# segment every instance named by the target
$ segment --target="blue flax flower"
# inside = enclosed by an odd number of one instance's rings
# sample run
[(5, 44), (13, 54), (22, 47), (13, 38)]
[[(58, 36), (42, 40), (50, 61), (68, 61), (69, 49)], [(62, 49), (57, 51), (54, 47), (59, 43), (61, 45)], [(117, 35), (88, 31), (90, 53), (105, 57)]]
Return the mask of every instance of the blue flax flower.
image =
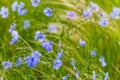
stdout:
[(10, 42), (11, 45), (14, 44), (19, 41), (19, 38), (17, 37), (13, 37), (11, 41)]
[(38, 42), (43, 42), (45, 39), (46, 37), (47, 36), (39, 31), (36, 31), (35, 36), (35, 40), (40, 41)]
[(63, 54), (63, 51), (59, 51), (61, 52), (58, 52), (56, 59), (56, 60), (60, 60)]
[(61, 68), (60, 67), (62, 66), (62, 61), (60, 60), (56, 60), (53, 64), (53, 68), (57, 70)]
[(52, 15), (52, 9), (48, 7), (47, 6), (44, 10), (44, 14), (48, 17), (51, 17)]
[(110, 15), (111, 18), (114, 19), (120, 19), (120, 17), (117, 13), (116, 15), (116, 12), (111, 12)]
[(80, 72), (78, 70), (75, 75), (76, 79), (78, 80), (80, 75)]
[(108, 73), (107, 71), (104, 79), (104, 80), (108, 80)]
[(100, 13), (99, 15), (101, 19), (104, 18), (105, 18), (105, 13)]
[(26, 9), (19, 9), (18, 12), (19, 17), (20, 16), (24, 15), (29, 11)]
[(49, 24), (48, 27), (48, 31), (52, 33), (56, 33), (57, 31), (57, 27), (55, 25), (51, 24)]
[[(28, 67), (35, 67), (39, 62), (40, 61), (36, 58), (29, 56), (31, 57), (27, 57), (26, 62)], [(28, 59), (28, 60), (27, 61), (27, 59)]]
[(117, 12), (115, 13), (119, 15), (120, 13), (120, 8), (117, 7), (113, 7), (113, 12)]
[(16, 25), (16, 23), (14, 23), (10, 26), (9, 33), (10, 33), (15, 29)]
[(70, 74), (65, 75), (67, 76), (62, 77), (62, 80), (67, 80), (70, 75)]
[(36, 58), (40, 58), (41, 56), (41, 55), (36, 49), (32, 54), (31, 56)]
[(105, 60), (103, 56), (101, 56), (99, 60), (101, 63), (103, 68), (104, 66), (105, 68), (106, 64)]
[(44, 41), (46, 42), (43, 42), (42, 47), (48, 51), (48, 53), (52, 51), (52, 47), (53, 43), (48, 41)]
[(6, 69), (11, 68), (12, 67), (12, 63), (9, 61), (5, 62), (2, 62), (2, 64), (5, 70)]
[(30, 21), (29, 20), (25, 20), (23, 24), (25, 30), (26, 29), (29, 27), (30, 27)]
[(104, 27), (108, 26), (109, 22), (107, 18), (103, 18), (99, 21), (99, 25), (103, 26)]
[(41, 0), (30, 0), (33, 7), (35, 7), (39, 6), (39, 4)]
[(12, 7), (12, 11), (17, 11), (18, 7), (18, 2), (16, 0), (14, 3), (13, 1)]
[(67, 17), (71, 19), (77, 18), (76, 17), (76, 13), (73, 11), (68, 11), (67, 13)]
[(116, 7), (114, 7), (112, 12), (110, 13), (110, 17), (114, 19), (120, 19), (120, 8)]
[(86, 46), (86, 42), (83, 40), (79, 40), (79, 43), (81, 47), (82, 47)]
[(90, 2), (90, 6), (91, 10), (95, 10), (94, 9), (98, 12), (100, 9), (98, 5), (92, 2)]
[(87, 19), (89, 19), (92, 15), (92, 10), (90, 9), (85, 10), (83, 12), (83, 16)]
[(18, 58), (16, 62), (16, 66), (20, 66), (22, 63), (22, 58)]
[(90, 55), (95, 56), (97, 55), (95, 50), (91, 50), (90, 53)]
[(0, 15), (2, 15), (2, 18), (7, 18), (9, 14), (8, 9), (9, 8), (5, 8), (4, 6), (1, 8)]
[(26, 62), (28, 67), (34, 67), (39, 63), (41, 55), (38, 51), (34, 51), (31, 55), (32, 56), (28, 56), (24, 58), (25, 62)]
[(26, 9), (24, 9), (25, 3), (24, 2), (20, 2), (20, 4), (18, 6), (18, 15), (20, 16), (24, 15), (29, 11)]
[(13, 44), (19, 41), (19, 36), (17, 31), (13, 30), (11, 33), (12, 39), (10, 42), (10, 44)]
[(93, 80), (96, 80), (96, 74), (94, 70), (93, 73)]

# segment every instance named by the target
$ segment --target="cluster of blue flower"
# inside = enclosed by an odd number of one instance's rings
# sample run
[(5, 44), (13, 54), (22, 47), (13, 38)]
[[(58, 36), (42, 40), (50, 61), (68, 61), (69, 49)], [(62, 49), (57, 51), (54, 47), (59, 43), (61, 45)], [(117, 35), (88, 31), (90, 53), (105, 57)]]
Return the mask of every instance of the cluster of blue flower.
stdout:
[(4, 7), (2, 7), (0, 13), (0, 14), (2, 17), (3, 18), (7, 18), (9, 14), (8, 12), (8, 8)]
[[(52, 50), (52, 44), (53, 46), (52, 42), (48, 41), (44, 41), (46, 37), (46, 35), (41, 33), (39, 32), (41, 31), (36, 31), (35, 36), (35, 40), (36, 40), (43, 43), (42, 46), (42, 47), (48, 51), (49, 52), (53, 51)], [(34, 51), (31, 56), (29, 56), (25, 57), (24, 61), (27, 63), (28, 67), (35, 67), (38, 63), (40, 59), (41, 54), (37, 51)], [(24, 8), (25, 4), (24, 2), (20, 2), (20, 5), (16, 0), (14, 3), (13, 1), (12, 7), (11, 5), (12, 9), (13, 12), (17, 11), (19, 16), (21, 16), (25, 15), (28, 11), (28, 10)], [(12, 45), (19, 41), (19, 35), (17, 31), (15, 30), (16, 24), (17, 23), (14, 23), (10, 26), (9, 33), (11, 33), (12, 40), (10, 42), (11, 46)], [(0, 13), (1, 16), (2, 14), (2, 18), (7, 18), (9, 14), (8, 8), (2, 7)], [(5, 61), (1, 63), (3, 64), (1, 65), (3, 65), (5, 69), (11, 68), (12, 67), (12, 63), (9, 61)], [(48, 8), (48, 7), (44, 9), (44, 11), (45, 15), (49, 17), (52, 16), (52, 12), (51, 8)], [(49, 26), (48, 25), (49, 32), (51, 32), (55, 33), (57, 30), (56, 26), (52, 24)], [(39, 6), (40, 0), (31, 0), (31, 3), (33, 7), (35, 7)], [(26, 29), (30, 27), (30, 22), (29, 20), (25, 20), (23, 23), (24, 30), (25, 29)], [(16, 66), (20, 66), (21, 65), (23, 61), (22, 62), (22, 58), (18, 58), (17, 61)]]
[[(101, 56), (99, 60), (103, 68), (104, 67), (107, 65), (105, 61), (104, 56)], [(84, 40), (80, 40), (79, 43), (81, 47), (85, 47), (86, 46), (86, 42)], [(96, 50), (91, 50), (90, 53), (91, 56), (97, 56)], [(96, 80), (96, 75), (94, 70), (93, 73), (93, 80)], [(104, 80), (108, 80), (108, 72), (106, 72), (106, 78), (105, 76)]]
[(114, 7), (112, 12), (110, 13), (110, 17), (114, 19), (120, 19), (120, 8), (116, 7)]
[[(41, 31), (36, 31), (35, 36), (34, 35), (35, 40), (41, 43), (42, 43), (42, 48), (43, 48), (49, 53), (51, 52), (53, 47), (53, 43), (51, 41), (47, 41), (46, 39), (46, 35), (40, 32)], [(25, 57), (24, 60), (28, 67), (35, 67), (40, 61), (41, 53), (40, 53), (36, 50), (37, 51), (33, 51), (33, 53), (29, 56)], [(19, 16), (21, 16), (27, 14), (28, 10), (29, 9), (23, 8), (25, 7), (25, 3), (21, 1), (19, 5), (17, 1), (15, 1), (12, 5), (12, 12), (17, 11)], [(96, 4), (92, 2), (90, 2), (90, 7), (88, 9), (84, 10), (83, 11), (83, 15), (85, 19), (89, 19), (92, 15), (94, 12), (94, 11), (98, 12), (100, 11), (100, 7)], [(56, 59), (53, 63), (53, 68), (56, 70), (60, 69), (60, 68), (63, 64), (61, 60), (62, 56), (64, 52), (64, 51), (61, 50), (61, 45), (60, 40), (58, 46), (58, 47), (60, 51), (58, 53), (56, 57)], [(17, 23), (14, 23), (10, 26), (9, 33), (11, 33), (12, 39), (10, 42), (11, 46), (12, 45), (19, 41), (19, 35), (17, 31), (15, 30), (16, 24)], [(115, 7), (114, 9), (113, 7), (113, 12), (110, 13), (110, 17), (115, 19), (119, 19), (120, 17), (120, 8)], [(99, 15), (100, 17), (99, 25), (103, 26), (107, 26), (109, 22), (107, 18), (105, 18), (105, 14), (103, 13)], [(1, 16), (2, 14), (2, 18), (7, 18), (9, 14), (8, 9), (9, 8), (2, 7), (0, 13)], [(73, 58), (71, 59), (71, 63), (73, 67), (73, 68), (76, 72), (76, 74), (75, 75), (77, 80), (78, 80), (80, 73), (77, 69), (76, 66), (76, 64)], [(52, 15), (52, 9), (48, 7), (46, 7), (43, 12), (44, 12), (44, 13), (47, 17), (51, 17)], [(76, 13), (73, 11), (68, 11), (66, 14), (66, 15), (68, 18), (73, 19), (77, 17)], [(57, 31), (57, 29), (55, 25), (51, 24), (48, 25), (48, 31), (52, 33), (58, 32)], [(2, 64), (4, 67), (4, 69), (7, 69), (12, 67), (12, 63), (9, 61), (4, 61), (6, 62), (2, 62)], [(25, 20), (23, 23), (24, 30), (25, 29), (26, 29), (30, 27), (30, 25), (31, 25), (29, 20)], [(40, 0), (30, 0), (33, 7), (35, 7), (39, 6)], [(103, 68), (104, 67), (107, 65), (105, 61), (104, 56), (101, 56), (99, 60), (101, 63)], [(81, 47), (85, 47), (86, 45), (86, 41), (83, 40), (79, 40), (79, 43)], [(22, 58), (18, 58), (16, 64), (16, 66), (20, 66), (23, 62)], [(91, 50), (90, 53), (90, 55), (95, 56), (97, 55), (95, 50)], [(67, 76), (62, 77), (62, 80), (67, 80), (67, 78), (71, 75), (69, 74), (65, 75)], [(93, 73), (93, 80), (96, 80), (96, 75), (94, 70)], [(105, 76), (104, 80), (108, 80), (108, 72), (106, 72), (106, 76)]]
[[(28, 67), (35, 67), (39, 63), (41, 55), (38, 51), (34, 51), (31, 55), (31, 56), (27, 56), (27, 57), (25, 57), (25, 59), (24, 59), (28, 66)], [(21, 64), (21, 61), (20, 61)], [(18, 62), (19, 62), (19, 61)], [(18, 64), (19, 64), (19, 63)]]
[[(90, 7), (86, 10), (83, 11), (83, 16), (87, 19), (89, 19), (91, 17), (94, 12), (95, 12), (99, 13), (100, 11), (100, 7), (96, 4), (92, 2), (90, 2)], [(98, 23), (100, 24), (98, 25), (104, 26), (102, 27), (108, 26), (109, 21), (108, 20), (108, 19), (104, 17), (106, 16), (100, 16), (101, 19), (100, 20)]]

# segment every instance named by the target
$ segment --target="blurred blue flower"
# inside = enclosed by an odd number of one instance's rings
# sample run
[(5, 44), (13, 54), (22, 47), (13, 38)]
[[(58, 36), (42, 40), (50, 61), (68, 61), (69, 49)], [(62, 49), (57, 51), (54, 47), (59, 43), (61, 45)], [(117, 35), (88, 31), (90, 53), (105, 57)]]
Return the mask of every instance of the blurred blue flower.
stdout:
[(62, 77), (62, 80), (67, 80), (70, 75), (70, 74), (65, 75), (67, 76)]
[(107, 18), (103, 18), (99, 21), (99, 25), (104, 26), (102, 27), (108, 26), (109, 22)]
[(10, 33), (15, 29), (16, 25), (16, 23), (14, 23), (10, 26), (9, 33)]
[(106, 66), (106, 62), (105, 61), (104, 56), (101, 56), (99, 60), (101, 63), (103, 68), (104, 67)]
[(36, 49), (31, 55), (32, 57), (39, 58), (41, 57), (41, 55)]
[(114, 7), (113, 9), (113, 13), (114, 12), (119, 15), (120, 13), (120, 8), (116, 7)]
[(108, 73), (107, 71), (104, 79), (104, 80), (108, 80)]
[(52, 16), (52, 9), (48, 7), (47, 6), (44, 10), (44, 14), (48, 17)]
[(9, 8), (6, 8), (3, 6), (0, 11), (0, 15), (2, 15), (2, 18), (7, 18), (9, 14), (8, 9)]
[(19, 36), (17, 31), (13, 30), (11, 33), (12, 39), (10, 42), (10, 44), (13, 44), (19, 41)]
[(83, 10), (83, 16), (87, 19), (89, 19), (92, 15), (92, 10), (90, 9), (86, 9), (88, 10)]
[(29, 11), (26, 9), (19, 9), (18, 12), (19, 17), (20, 16), (24, 15)]
[(30, 57), (29, 56), (28, 61), (26, 61), (28, 67), (35, 67), (39, 62), (38, 58)]
[(76, 79), (78, 80), (80, 75), (80, 72), (78, 70), (75, 75)]
[(24, 29), (28, 29), (26, 28), (30, 27), (30, 21), (29, 20), (25, 20), (23, 23)]
[(86, 46), (86, 42), (83, 40), (79, 40), (79, 43), (81, 47), (82, 47)]
[(24, 58), (25, 62), (26, 62), (28, 67), (34, 67), (39, 63), (41, 55), (38, 51), (34, 51), (31, 55), (32, 56), (28, 56)]
[(57, 27), (55, 25), (51, 24), (49, 24), (48, 27), (48, 31), (52, 33), (56, 33), (57, 31)]
[(22, 63), (22, 58), (18, 58), (16, 62), (16, 66), (20, 66)]
[(53, 43), (48, 41), (44, 41), (46, 42), (43, 42), (42, 47), (48, 51), (48, 53), (52, 51), (52, 47)]
[(23, 9), (25, 5), (25, 3), (24, 2), (20, 2), (20, 4), (18, 6), (19, 9)]
[(71, 63), (73, 67), (74, 70), (78, 69), (76, 68), (76, 64), (73, 58), (71, 58)]
[(53, 68), (57, 70), (62, 66), (62, 61), (60, 60), (56, 60), (53, 64)]
[(67, 13), (67, 17), (71, 19), (77, 18), (76, 17), (76, 13), (73, 11), (68, 11)]
[(61, 51), (59, 52), (58, 53), (56, 57), (56, 60), (60, 60), (63, 54), (63, 51)]
[(39, 31), (36, 31), (35, 36), (35, 40), (39, 40), (37, 41), (42, 42), (45, 40), (46, 37), (47, 36)]
[(94, 9), (98, 12), (100, 9), (98, 5), (92, 2), (90, 2), (90, 6), (91, 10), (95, 10)]
[(99, 14), (100, 18), (105, 18), (105, 13), (101, 13)]
[(18, 2), (16, 0), (14, 3), (13, 1), (12, 7), (12, 11), (16, 11), (18, 8)]
[(11, 68), (12, 67), (12, 63), (9, 61), (5, 62), (2, 62), (2, 64), (5, 70), (6, 69)]
[(18, 37), (19, 36), (17, 31), (15, 30), (14, 29), (11, 33), (11, 36), (14, 37)]
[(35, 7), (39, 6), (39, 4), (41, 0), (31, 0), (31, 3), (33, 7)]
[(95, 56), (97, 55), (95, 50), (91, 50), (90, 53), (90, 55)]
[(110, 17), (114, 19), (120, 19), (120, 8), (116, 7), (114, 7), (112, 12), (110, 13)]
[(28, 56), (24, 58), (25, 62), (28, 63), (29, 63), (31, 56)]
[(120, 17), (117, 13), (116, 15), (116, 12), (111, 12), (110, 15), (111, 18), (114, 19), (120, 19)]
[(93, 73), (93, 80), (96, 80), (96, 74), (94, 70)]
[(14, 44), (19, 41), (19, 38), (17, 37), (13, 37), (11, 41), (10, 42), (11, 45)]
[(20, 2), (20, 4), (18, 6), (18, 15), (21, 16), (25, 15), (28, 11), (27, 9), (24, 9), (25, 3), (24, 2)]

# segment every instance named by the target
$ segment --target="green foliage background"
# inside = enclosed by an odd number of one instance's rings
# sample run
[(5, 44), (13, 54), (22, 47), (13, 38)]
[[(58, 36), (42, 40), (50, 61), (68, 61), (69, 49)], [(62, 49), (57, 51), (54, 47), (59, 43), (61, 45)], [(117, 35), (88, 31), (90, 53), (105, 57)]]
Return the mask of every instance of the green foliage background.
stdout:
[[(61, 80), (62, 77), (69, 73), (70, 73), (70, 76), (68, 80), (75, 80), (75, 72), (72, 68), (71, 61), (70, 63), (70, 58), (74, 58), (77, 64), (77, 68), (79, 69), (80, 73), (80, 80), (92, 80), (92, 71), (96, 71), (97, 76), (97, 80), (103, 80), (106, 71), (108, 71), (110, 80), (119, 80), (120, 78), (120, 24), (120, 20), (115, 20), (109, 19), (110, 23), (109, 26), (104, 28), (98, 25), (98, 21), (99, 19), (96, 14), (89, 20), (85, 20), (82, 16), (82, 10), (88, 7), (89, 5), (90, 0), (41, 0), (40, 6), (34, 9), (31, 5), (30, 0), (16, 0), (25, 2), (25, 7), (29, 10), (27, 15), (21, 17), (17, 15), (17, 13), (11, 11), (11, 4), (12, 4), (14, 0), (0, 0), (0, 7), (4, 6), (9, 8), (9, 17), (6, 19), (2, 19), (0, 16), (0, 65), (2, 61), (8, 61), (8, 60), (12, 61), (13, 65), (15, 65), (16, 59), (20, 57), (24, 58), (26, 56), (30, 55), (34, 50), (38, 50), (42, 55), (40, 63), (38, 64), (36, 68), (28, 68), (24, 63), (19, 67), (14, 67), (10, 69), (6, 70), (5, 71), (1, 65), (0, 66), (0, 77), (2, 77), (6, 80)], [(53, 51), (49, 55), (41, 46), (41, 44), (34, 40), (34, 37), (36, 30), (39, 30), (47, 35), (47, 40), (53, 41), (54, 45)], [(96, 3), (102, 8), (103, 12), (106, 12), (108, 16), (114, 6), (120, 7), (120, 1), (118, 0), (91, 0)], [(59, 39), (62, 43), (62, 49), (65, 51), (62, 59), (63, 63), (63, 65), (60, 70), (57, 71), (52, 68), (52, 64), (54, 61), (58, 51), (57, 46)], [(15, 21), (17, 25), (16, 29), (19, 33), (20, 37), (20, 41), (16, 44), (11, 46), (9, 43), (11, 39), (11, 36), (8, 31), (10, 26)], [(47, 26), (50, 22), (51, 23), (55, 24), (58, 28), (58, 33), (56, 34), (49, 33), (47, 30)], [(66, 18), (66, 12), (71, 10), (76, 12), (78, 17), (74, 20), (70, 20)], [(53, 12), (53, 16), (49, 18), (44, 15), (43, 11), (45, 7), (49, 7), (52, 8)], [(102, 68), (100, 63), (99, 62), (99, 56), (104, 55), (107, 63), (107, 67), (103, 68)], [(23, 21), (25, 20), (28, 19), (31, 21), (31, 25), (29, 29), (25, 30), (23, 28)], [(81, 47), (80, 47), (78, 43), (79, 39), (83, 39), (87, 42), (87, 46), (83, 48)], [(90, 56), (89, 51), (94, 49), (97, 51), (97, 57), (94, 57)]]

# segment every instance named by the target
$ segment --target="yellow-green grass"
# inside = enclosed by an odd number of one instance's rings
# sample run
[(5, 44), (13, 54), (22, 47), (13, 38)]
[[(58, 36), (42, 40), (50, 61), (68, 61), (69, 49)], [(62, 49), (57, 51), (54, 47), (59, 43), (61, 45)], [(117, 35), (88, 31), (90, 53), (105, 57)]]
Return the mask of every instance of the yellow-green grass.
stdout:
[[(9, 8), (9, 17), (6, 19), (2, 19), (0, 16), (0, 64), (1, 64), (2, 61), (6, 61), (10, 60), (13, 64), (13, 68), (12, 68), (5, 70), (4, 69), (2, 65), (0, 65), (0, 73), (0, 77), (2, 77), (6, 80), (61, 80), (62, 77), (69, 73), (70, 75), (69, 79), (67, 80), (75, 80), (75, 72), (72, 67), (70, 59), (74, 58), (76, 62), (78, 70), (80, 71), (80, 75), (79, 79), (82, 80), (92, 80), (92, 72), (96, 70), (97, 80), (103, 80), (106, 71), (110, 72), (109, 73), (110, 80), (119, 80), (120, 76), (120, 70), (119, 72), (120, 64), (119, 66), (120, 60), (120, 42), (119, 44), (120, 38), (120, 21), (118, 20), (113, 20), (108, 16), (112, 10), (112, 7), (116, 6), (120, 7), (119, 0), (94, 0), (92, 1), (96, 3), (102, 8), (101, 11), (106, 13), (108, 18), (109, 18), (110, 23), (108, 27), (104, 27), (104, 28), (98, 25), (99, 18), (97, 17), (98, 13), (94, 13), (92, 17), (88, 20), (86, 20), (82, 17), (82, 13), (83, 9), (86, 9), (89, 5), (90, 0), (55, 0), (41, 0), (39, 7), (35, 8), (34, 9), (31, 5), (30, 0), (23, 0), (21, 1), (25, 2), (25, 7), (29, 10), (27, 15), (21, 17), (17, 15), (17, 13), (11, 11), (11, 4), (12, 4), (14, 0), (0, 0), (0, 7), (5, 6)], [(23, 63), (20, 67), (15, 67), (16, 59), (20, 57), (24, 58), (26, 56), (30, 55), (34, 50), (38, 50), (42, 55), (40, 62), (35, 68), (28, 68), (26, 64)], [(47, 40), (49, 40), (53, 42), (54, 43), (53, 47), (53, 51), (49, 54), (48, 55), (47, 51), (42, 48), (41, 44), (34, 40), (34, 37), (36, 30), (39, 30), (47, 35)], [(54, 61), (58, 51), (57, 46), (59, 39), (62, 43), (62, 49), (65, 51), (62, 58), (63, 64), (63, 66), (59, 69), (61, 70), (54, 70), (52, 65)], [(17, 25), (16, 29), (19, 33), (20, 37), (20, 41), (14, 45), (10, 45), (11, 36), (9, 32), (8, 31), (10, 27), (10, 25), (15, 21)], [(57, 34), (52, 34), (47, 31), (47, 26), (49, 23), (53, 23), (57, 26), (59, 30)], [(44, 15), (43, 11), (45, 7), (49, 7), (52, 8), (53, 12), (53, 16), (49, 18)], [(73, 20), (67, 19), (66, 14), (67, 11), (75, 11), (77, 15), (77, 18)], [(26, 30), (23, 29), (23, 21), (27, 19), (31, 20), (31, 27)], [(103, 68), (101, 66), (99, 59), (102, 54), (103, 56), (104, 54), (107, 65), (107, 67)], [(87, 42), (87, 46), (85, 47), (80, 47), (79, 43), (79, 39), (83, 39)], [(89, 55), (90, 50), (96, 50), (97, 52), (97, 56), (93, 57)], [(19, 2), (22, 0), (18, 0)]]

